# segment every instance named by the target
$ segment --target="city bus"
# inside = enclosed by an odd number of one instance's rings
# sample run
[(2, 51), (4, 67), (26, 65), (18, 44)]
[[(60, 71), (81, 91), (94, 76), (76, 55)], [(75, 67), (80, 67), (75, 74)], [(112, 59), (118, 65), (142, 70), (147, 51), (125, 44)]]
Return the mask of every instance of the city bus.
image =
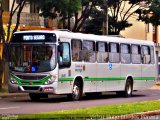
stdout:
[(128, 97), (132, 96), (132, 92), (135, 91), (153, 86), (155, 84), (157, 77), (157, 70), (155, 48), (154, 43), (150, 41), (137, 40), (117, 37), (95, 35), (91, 34), (75, 33), (68, 31), (55, 30), (53, 31), (44, 31), (25, 31), (15, 32), (12, 37), (10, 45), (9, 58), (9, 67), (10, 71), (8, 88), (10, 93), (21, 92), (29, 93), (31, 100), (38, 100), (42, 98), (47, 98), (49, 94), (66, 95), (74, 100), (80, 100), (83, 95), (98, 95), (104, 92), (115, 92), (119, 95), (123, 96)]

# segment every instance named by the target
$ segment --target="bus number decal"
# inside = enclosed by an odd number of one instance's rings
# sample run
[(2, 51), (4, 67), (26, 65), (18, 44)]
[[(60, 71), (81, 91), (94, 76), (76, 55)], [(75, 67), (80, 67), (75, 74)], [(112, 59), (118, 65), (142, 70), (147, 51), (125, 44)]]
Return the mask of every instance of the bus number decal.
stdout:
[(112, 70), (112, 66), (114, 66), (110, 63), (108, 66), (109, 70)]

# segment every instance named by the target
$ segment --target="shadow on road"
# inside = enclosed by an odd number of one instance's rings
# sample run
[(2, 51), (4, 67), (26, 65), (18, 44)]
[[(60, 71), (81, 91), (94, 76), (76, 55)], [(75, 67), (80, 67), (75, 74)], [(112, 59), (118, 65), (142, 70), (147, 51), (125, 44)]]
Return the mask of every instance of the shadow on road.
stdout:
[[(68, 102), (72, 102), (72, 100), (71, 100), (65, 95), (49, 95), (49, 98), (44, 98), (37, 101), (33, 101), (29, 99), (31, 98), (27, 97), (26, 97), (22, 99), (21, 97), (21, 99), (19, 98), (10, 100), (13, 102), (23, 102), (27, 103), (25, 102), (30, 103), (59, 103)], [(78, 102), (85, 101), (89, 101), (100, 100), (104, 100), (104, 99), (108, 100), (115, 99), (113, 100), (118, 99), (130, 99), (140, 97), (144, 97), (147, 95), (141, 94), (133, 94), (133, 96), (128, 98), (123, 97), (119, 96), (114, 93), (104, 93), (104, 94), (97, 96), (86, 96), (84, 95), (82, 99), (83, 100), (81, 100)]]

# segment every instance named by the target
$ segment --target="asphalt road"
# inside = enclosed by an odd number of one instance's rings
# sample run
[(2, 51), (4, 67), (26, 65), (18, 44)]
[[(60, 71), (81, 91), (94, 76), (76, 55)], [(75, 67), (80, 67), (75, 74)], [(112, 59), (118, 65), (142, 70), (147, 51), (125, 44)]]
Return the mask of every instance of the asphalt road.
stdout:
[(15, 115), (28, 114), (32, 114), (41, 112), (56, 111), (71, 109), (86, 108), (86, 107), (99, 106), (109, 105), (114, 104), (129, 103), (142, 101), (153, 100), (159, 100), (160, 98), (160, 90), (156, 90), (146, 89), (148, 90), (144, 90), (138, 91), (133, 93), (133, 97), (129, 98), (118, 97), (115, 93), (106, 93), (105, 95), (95, 98), (88, 98), (84, 96), (82, 101), (72, 101), (68, 100), (66, 96), (55, 96), (53, 95), (48, 97), (50, 98), (46, 99), (41, 99), (40, 101), (36, 102), (31, 101), (29, 97), (23, 97), (5, 98), (0, 98), (0, 115)]

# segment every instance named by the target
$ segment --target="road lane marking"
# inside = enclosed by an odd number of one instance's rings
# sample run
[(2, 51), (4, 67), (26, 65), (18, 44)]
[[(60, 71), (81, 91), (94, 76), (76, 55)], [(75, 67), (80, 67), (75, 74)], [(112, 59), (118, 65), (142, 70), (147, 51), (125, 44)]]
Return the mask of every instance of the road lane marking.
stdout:
[(14, 106), (16, 107), (12, 107), (0, 108), (0, 110), (4, 110), (11, 109), (16, 109), (21, 107), (17, 106)]

